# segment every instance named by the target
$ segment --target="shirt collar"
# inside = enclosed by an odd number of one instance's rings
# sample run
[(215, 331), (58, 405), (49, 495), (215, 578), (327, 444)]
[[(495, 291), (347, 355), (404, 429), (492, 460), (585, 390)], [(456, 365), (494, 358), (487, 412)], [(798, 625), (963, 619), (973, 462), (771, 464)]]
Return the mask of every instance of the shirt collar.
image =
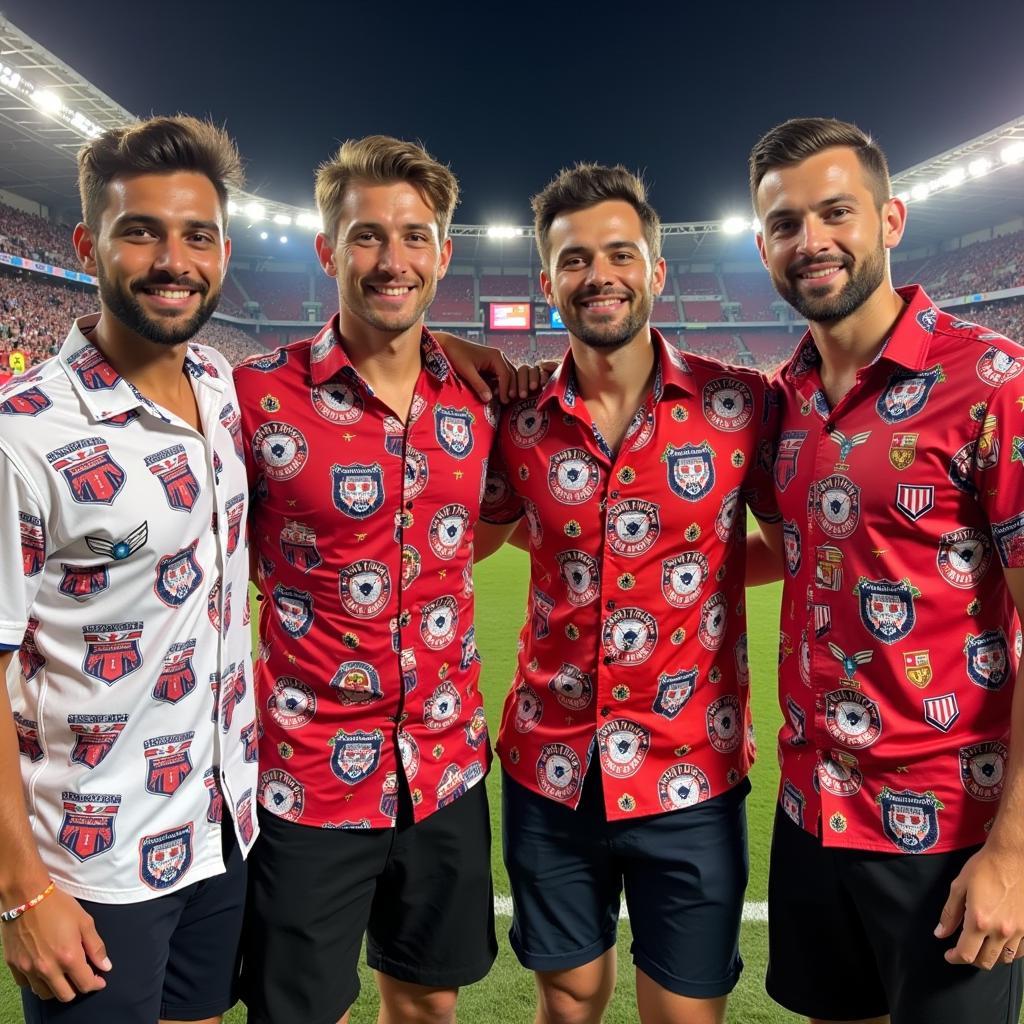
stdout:
[[(74, 322), (57, 356), (58, 360), (77, 395), (92, 417), (98, 421), (106, 421), (140, 409), (168, 422), (170, 418), (161, 408), (140, 393), (132, 383), (118, 374), (95, 344), (89, 338), (99, 319), (99, 313), (80, 318)], [(222, 393), (226, 388), (215, 366), (206, 359), (199, 348), (189, 344), (186, 348), (184, 370), (192, 380)]]
[[(349, 358), (341, 341), (339, 314), (335, 314), (315, 337), (310, 349), (310, 375), (314, 386), (319, 386), (336, 377), (341, 376), (359, 384), (367, 393), (372, 394), (372, 389), (361, 377)], [(420, 341), (423, 368), (440, 384), (450, 380), (462, 387), (461, 382), (439, 344), (427, 328), (423, 326)]]
[[(909, 369), (922, 369), (927, 362), (929, 346), (937, 322), (938, 310), (920, 285), (911, 285), (895, 289), (906, 304), (889, 336), (884, 342), (876, 360), (883, 358)], [(794, 382), (822, 361), (809, 329), (800, 340), (793, 355), (782, 369), (783, 380)]]
[[(683, 353), (668, 343), (660, 331), (652, 327), (651, 334), (656, 357), (656, 367), (653, 398), (655, 402), (661, 401), (667, 393), (679, 391), (685, 394), (695, 394), (695, 388), (692, 373)], [(572, 411), (579, 397), (574, 363), (570, 346), (559, 366), (540, 393), (536, 403), (538, 408), (550, 402), (557, 402), (566, 413)]]

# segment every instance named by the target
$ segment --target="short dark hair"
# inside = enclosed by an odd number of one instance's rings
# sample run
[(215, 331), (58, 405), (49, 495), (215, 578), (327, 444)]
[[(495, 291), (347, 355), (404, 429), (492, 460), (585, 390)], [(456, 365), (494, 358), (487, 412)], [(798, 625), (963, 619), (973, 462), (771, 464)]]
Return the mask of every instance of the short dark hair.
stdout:
[(78, 181), (84, 222), (93, 231), (97, 230), (106, 202), (106, 188), (115, 178), (189, 171), (205, 175), (211, 181), (218, 195), (225, 225), (227, 221), (228, 186), (240, 188), (245, 181), (237, 148), (225, 131), (211, 122), (184, 115), (168, 117), (157, 117), (124, 127), (108, 130), (82, 147), (78, 153)]
[(342, 207), (348, 188), (355, 183), (380, 184), (407, 183), (414, 187), (434, 212), (441, 242), (447, 238), (453, 214), (459, 200), (459, 187), (457, 179), (449, 167), (436, 160), (420, 144), (382, 135), (372, 135), (361, 139), (345, 141), (331, 159), (321, 164), (316, 173), (315, 197), (322, 218), (324, 232), (332, 243), (336, 242)]
[(632, 206), (640, 218), (652, 261), (658, 260), (661, 253), (661, 225), (659, 216), (647, 200), (646, 187), (641, 177), (631, 172), (621, 165), (611, 167), (592, 163), (579, 163), (571, 168), (564, 168), (530, 201), (535, 217), (535, 232), (537, 248), (545, 271), (549, 265), (549, 230), (554, 220), (562, 214), (589, 208), (605, 201), (621, 200)]
[(853, 149), (867, 177), (869, 186), (879, 207), (891, 197), (891, 186), (887, 161), (883, 152), (871, 137), (854, 124), (831, 118), (810, 117), (790, 119), (772, 128), (754, 145), (749, 158), (749, 174), (751, 197), (756, 212), (758, 187), (767, 173), (777, 168), (795, 165), (829, 148), (844, 147)]

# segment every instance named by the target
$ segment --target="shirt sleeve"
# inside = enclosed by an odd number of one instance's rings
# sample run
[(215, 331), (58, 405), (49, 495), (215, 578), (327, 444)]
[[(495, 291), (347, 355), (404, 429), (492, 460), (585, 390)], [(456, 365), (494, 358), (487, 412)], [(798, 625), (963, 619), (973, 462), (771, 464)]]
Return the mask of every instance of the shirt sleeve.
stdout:
[(259, 472), (255, 464), (251, 442), (255, 429), (253, 403), (248, 384), (253, 371), (249, 371), (242, 367), (237, 367), (233, 372), (233, 379), (239, 407), (245, 465), (250, 496), (259, 482)]
[(30, 611), (41, 583), (48, 544), (46, 511), (25, 474), (5, 447), (0, 443), (0, 580), (4, 581), (0, 589), (0, 650), (12, 650), (20, 647), (26, 628)]
[(969, 481), (982, 508), (987, 515), (994, 545), (1004, 568), (1015, 569), (1024, 567), (1024, 410), (1019, 399), (1020, 386), (1009, 381), (999, 386), (986, 407), (977, 414), (980, 424), (977, 440), (973, 443), (973, 457), (962, 449), (953, 458), (950, 474), (956, 474), (959, 467), (968, 466)]
[(759, 399), (756, 403), (759, 425), (753, 458), (750, 463), (744, 482), (742, 493), (747, 505), (759, 520), (771, 523), (778, 522), (781, 517), (778, 507), (772, 472), (779, 429), (780, 409), (779, 394), (772, 383), (760, 374), (760, 387), (755, 389)]
[(480, 518), (484, 523), (499, 524), (507, 524), (517, 521), (524, 513), (523, 501), (513, 486), (513, 480), (503, 453), (504, 439), (507, 433), (509, 420), (506, 414), (501, 419), (498, 429), (495, 433), (488, 463), (487, 476), (481, 508)]

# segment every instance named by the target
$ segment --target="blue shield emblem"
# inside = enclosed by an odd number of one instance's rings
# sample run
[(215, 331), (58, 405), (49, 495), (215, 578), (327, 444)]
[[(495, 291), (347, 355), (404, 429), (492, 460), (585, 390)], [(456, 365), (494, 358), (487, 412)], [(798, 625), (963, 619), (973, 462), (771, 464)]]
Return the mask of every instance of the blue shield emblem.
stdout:
[(196, 645), (196, 640), (192, 638), (186, 641), (173, 643), (165, 656), (162, 669), (154, 685), (153, 692), (153, 699), (174, 705), (194, 690), (197, 682), (192, 660)]
[(40, 388), (32, 387), (0, 403), (0, 415), (20, 415), (35, 416), (52, 406), (52, 402)]
[(313, 598), (310, 593), (276, 584), (273, 593), (274, 603), (283, 628), (288, 635), (297, 639), (307, 634), (314, 620)]
[(270, 355), (254, 357), (244, 361), (241, 365), (246, 368), (265, 373), (270, 372), (283, 366), (288, 362), (288, 352), (285, 348), (280, 348)]
[(927, 370), (899, 370), (892, 374), (885, 389), (876, 402), (876, 411), (883, 421), (889, 424), (896, 424), (909, 419), (923, 410), (934, 385), (945, 380), (941, 367), (937, 365)]
[(144, 746), (147, 768), (145, 788), (149, 793), (168, 797), (174, 794), (192, 771), (193, 767), (189, 751), (194, 735), (194, 731), (180, 734), (161, 736), (146, 740)]
[(378, 462), (371, 465), (353, 464), (346, 466), (332, 465), (332, 499), (336, 508), (345, 515), (358, 519), (366, 519), (377, 511), (382, 505), (385, 498), (382, 468)]
[(787, 570), (791, 576), (797, 576), (802, 560), (802, 550), (801, 537), (798, 524), (795, 520), (783, 520), (783, 534), (785, 561)]
[(124, 485), (126, 472), (109, 454), (109, 446), (99, 437), (81, 440), (47, 453), (47, 459), (53, 468), (63, 476), (69, 488), (74, 502), (81, 503), (111, 505)]
[(773, 470), (773, 475), (776, 486), (780, 492), (784, 492), (797, 472), (797, 464), (800, 451), (808, 431), (796, 430), (794, 431), (785, 431), (781, 433), (775, 458)]
[(44, 531), (40, 518), (23, 512), (19, 512), (19, 521), (23, 562), (23, 572), (26, 577), (36, 575), (42, 570), (45, 557)]
[(658, 690), (652, 706), (654, 712), (670, 720), (674, 719), (693, 697), (698, 670), (695, 666), (692, 670), (684, 670), (676, 673), (659, 675)]
[(95, 595), (104, 591), (109, 587), (109, 574), (106, 564), (87, 566), (72, 566), (65, 563), (61, 563), (63, 574), (58, 586), (58, 591), (62, 594), (80, 602), (84, 601)]
[(68, 357), (68, 364), (86, 389), (91, 391), (110, 390), (117, 386), (121, 378), (105, 358), (100, 350), (90, 343)]
[(108, 624), (84, 626), (82, 631), (87, 650), (83, 660), (83, 670), (86, 675), (99, 680), (109, 686), (141, 667), (143, 660), (139, 644), (143, 631), (143, 624), (140, 620)]
[(173, 509), (190, 512), (200, 492), (200, 485), (189, 464), (187, 453), (183, 445), (178, 444), (146, 457), (144, 461), (150, 472), (161, 482), (168, 505)]
[(170, 607), (180, 607), (197, 590), (204, 578), (204, 574), (196, 559), (195, 554), (198, 543), (198, 538), (187, 547), (171, 555), (162, 557), (157, 563), (154, 590), (161, 602)]
[(280, 548), (287, 562), (304, 573), (308, 573), (322, 564), (322, 557), (317, 547), (315, 531), (310, 527), (298, 522), (287, 520), (280, 534)]
[(58, 843), (80, 862), (84, 862), (107, 851), (114, 843), (114, 820), (120, 808), (121, 796), (116, 794), (82, 794), (71, 792), (62, 792), (64, 814), (58, 834)]
[(89, 769), (94, 768), (104, 760), (123, 731), (128, 721), (128, 714), (115, 715), (68, 715), (68, 725), (76, 740), (69, 757), (70, 761)]
[(921, 794), (908, 789), (898, 792), (883, 787), (877, 799), (881, 809), (882, 826), (885, 834), (902, 853), (922, 853), (934, 846), (939, 840), (939, 829), (938, 812), (945, 807), (931, 791)]
[(1006, 637), (1001, 630), (987, 630), (977, 636), (967, 635), (964, 651), (966, 658), (967, 673), (972, 682), (988, 690), (997, 691), (1001, 689), (1010, 677), (1011, 665)]
[(667, 463), (668, 483), (673, 492), (684, 500), (693, 502), (699, 500), (711, 491), (715, 484), (714, 453), (707, 441), (703, 441), (700, 445), (686, 444), (679, 447), (669, 444), (661, 458)]
[(357, 784), (370, 775), (379, 767), (380, 757), (384, 736), (380, 729), (370, 731), (359, 730), (349, 733), (339, 729), (331, 741), (333, 748), (330, 762), (332, 771), (339, 780), (351, 786)]
[(193, 859), (193, 823), (186, 824), (156, 835), (143, 837), (140, 841), (140, 876), (145, 884), (156, 890), (168, 889), (179, 881), (191, 867)]
[(472, 426), (475, 418), (466, 407), (459, 409), (438, 404), (435, 408), (435, 430), (437, 441), (447, 453), (457, 459), (465, 459), (473, 448)]
[(914, 598), (920, 596), (920, 591), (906, 579), (897, 582), (884, 579), (876, 581), (861, 577), (856, 586), (859, 597), (860, 617), (864, 626), (872, 636), (889, 646), (907, 637), (914, 628), (916, 621)]

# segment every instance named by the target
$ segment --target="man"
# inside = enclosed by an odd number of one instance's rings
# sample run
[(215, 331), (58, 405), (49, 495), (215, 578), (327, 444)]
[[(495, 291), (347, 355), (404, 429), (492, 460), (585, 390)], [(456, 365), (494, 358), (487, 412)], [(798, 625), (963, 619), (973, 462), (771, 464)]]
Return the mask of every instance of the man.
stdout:
[(859, 128), (833, 119), (790, 120), (764, 135), (751, 152), (750, 171), (760, 254), (780, 295), (810, 322), (808, 332), (777, 376), (783, 418), (774, 474), (783, 521), (784, 577), (780, 652), (781, 790), (772, 851), (768, 991), (780, 1003), (815, 1020), (892, 1020), (894, 1024), (1016, 1021), (1021, 1003), (1020, 943), (1024, 928), (1021, 687), (1014, 685), (1021, 642), (1016, 613), (1024, 601), (1024, 494), (1020, 485), (1022, 349), (1005, 338), (938, 310), (918, 286), (893, 289), (887, 256), (904, 232), (906, 209), (891, 193), (884, 154)]
[(100, 313), (75, 321), (59, 354), (8, 385), (0, 396), (0, 658), (7, 684), (0, 691), (0, 937), (29, 1022), (152, 1024), (157, 1019), (215, 1021), (232, 1005), (245, 886), (243, 855), (254, 839), (255, 712), (250, 681), (246, 543), (240, 533), (246, 502), (246, 483), (230, 369), (218, 352), (187, 344), (215, 310), (231, 246), (226, 236), (227, 186), (242, 182), (237, 151), (220, 129), (188, 117), (157, 118), (102, 134), (78, 154), (83, 218), (73, 235), (84, 269), (99, 278)]
[(262, 721), (259, 817), (265, 831), (252, 866), (243, 989), (253, 1024), (344, 1020), (358, 992), (357, 959), (365, 932), (369, 965), (376, 971), (383, 1022), (453, 1021), (458, 988), (484, 977), (496, 954), (490, 863), (490, 826), (484, 778), (491, 760), (473, 628), (472, 543), (496, 417), (457, 376), (423, 322), (451, 256), (450, 223), (459, 192), (454, 176), (420, 147), (384, 136), (347, 142), (317, 173), (316, 195), (324, 227), (315, 244), (324, 272), (337, 280), (340, 311), (315, 337), (250, 361), (236, 371), (254, 500), (252, 523), (262, 607), (256, 676)]
[[(616, 925), (623, 886), (633, 928), (639, 1016), (643, 1022), (720, 1022), (741, 968), (737, 941), (748, 868), (744, 804), (753, 745), (748, 708), (748, 676), (743, 586), (746, 502), (771, 519), (769, 407), (760, 375), (676, 351), (649, 323), (653, 300), (664, 286), (666, 266), (660, 255), (660, 224), (640, 181), (622, 167), (582, 165), (561, 172), (533, 201), (543, 292), (569, 329), (570, 351), (540, 396), (514, 405), (504, 418), (483, 518), (507, 525), (526, 515), (531, 551), (530, 601), (515, 681), (506, 702), (498, 745), (504, 771), (504, 848), (516, 909), (510, 937), (519, 961), (536, 972), (542, 1024), (600, 1021), (614, 985)], [(508, 526), (480, 542), (484, 552), (509, 533)]]

